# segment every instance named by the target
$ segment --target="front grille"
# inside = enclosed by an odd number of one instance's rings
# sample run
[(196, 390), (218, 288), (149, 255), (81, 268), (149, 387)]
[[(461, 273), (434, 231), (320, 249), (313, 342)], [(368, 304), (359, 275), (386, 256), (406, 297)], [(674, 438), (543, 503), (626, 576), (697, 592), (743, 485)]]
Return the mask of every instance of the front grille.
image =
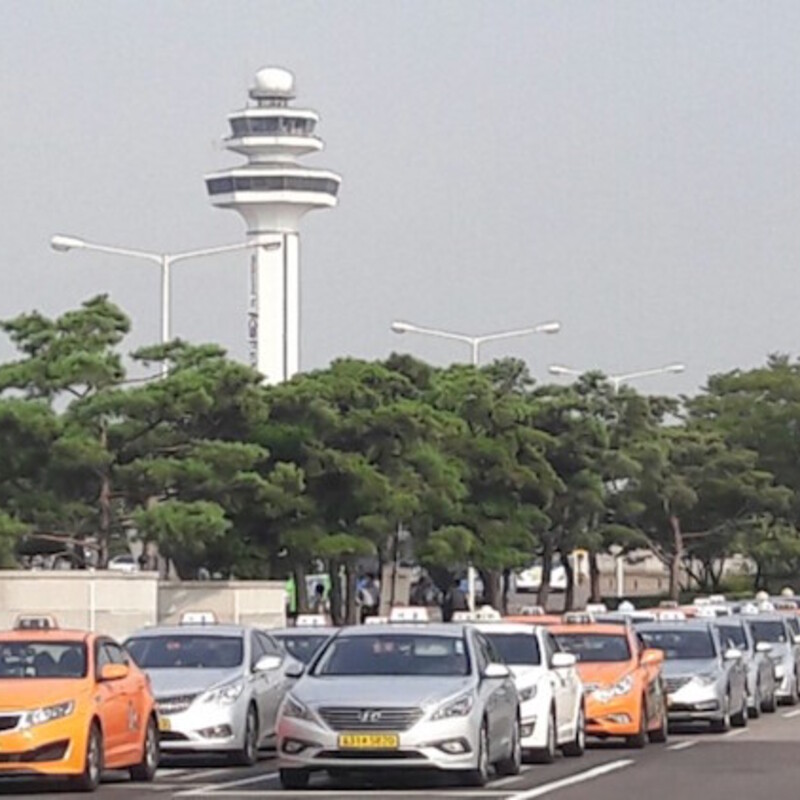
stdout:
[(187, 710), (197, 696), (196, 693), (191, 695), (181, 695), (162, 698), (157, 700), (157, 709), (160, 714), (168, 715), (180, 713)]
[(14, 753), (0, 753), (0, 763), (38, 763), (59, 761), (63, 759), (66, 754), (69, 744), (68, 740), (61, 740), (32, 750)]
[(393, 761), (414, 760), (425, 759), (423, 754), (417, 751), (365, 750), (344, 751), (332, 750), (326, 750), (321, 752), (315, 757), (319, 759), (348, 761), (377, 760)]
[(17, 727), (19, 720), (19, 715), (5, 715), (0, 717), (0, 731), (6, 731), (11, 730)]
[(400, 732), (408, 730), (420, 720), (423, 715), (422, 709), (405, 707), (389, 708), (359, 707), (324, 707), (319, 709), (320, 716), (331, 729), (338, 731), (385, 731)]
[(664, 684), (667, 694), (673, 694), (688, 684), (692, 677), (681, 677), (679, 678), (667, 678), (664, 680)]

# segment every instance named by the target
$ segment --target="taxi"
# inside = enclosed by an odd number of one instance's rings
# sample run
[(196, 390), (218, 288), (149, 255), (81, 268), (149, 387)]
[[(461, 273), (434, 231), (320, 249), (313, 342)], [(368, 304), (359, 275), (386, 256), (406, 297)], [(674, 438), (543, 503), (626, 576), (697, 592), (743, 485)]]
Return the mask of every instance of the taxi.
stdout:
[(52, 625), (18, 624), (13, 631), (0, 632), (0, 778), (15, 776), (67, 778), (79, 791), (93, 791), (99, 785), (103, 769), (126, 769), (134, 781), (152, 781), (159, 763), (159, 744), (156, 711), (148, 680), (118, 643), (107, 637), (89, 632), (61, 630)]
[(574, 654), (578, 660), (577, 666), (586, 694), (586, 734), (600, 738), (623, 737), (630, 747), (643, 748), (647, 742), (665, 742), (667, 738), (667, 706), (662, 677), (663, 652), (647, 648), (632, 626), (625, 624), (619, 624), (577, 621), (551, 627), (550, 630), (564, 650)]

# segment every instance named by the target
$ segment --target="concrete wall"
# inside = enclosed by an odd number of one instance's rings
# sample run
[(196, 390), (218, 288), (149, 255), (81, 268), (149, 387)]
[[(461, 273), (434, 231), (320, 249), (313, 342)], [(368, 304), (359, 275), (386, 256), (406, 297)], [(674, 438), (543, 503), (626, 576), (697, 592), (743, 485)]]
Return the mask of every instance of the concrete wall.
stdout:
[(184, 611), (212, 611), (220, 622), (254, 624), (266, 627), (285, 626), (285, 587), (283, 582), (250, 581), (160, 582), (156, 573), (138, 573), (126, 575), (115, 572), (59, 571), (0, 571), (0, 630), (11, 628), (19, 615), (49, 614), (55, 617), (60, 627), (97, 630), (122, 640), (139, 628), (160, 623), (177, 623)]
[(269, 628), (286, 626), (286, 598), (285, 583), (280, 581), (164, 581), (159, 585), (158, 598), (158, 618), (161, 623), (179, 623), (181, 613), (188, 610), (213, 612), (219, 622), (257, 625)]

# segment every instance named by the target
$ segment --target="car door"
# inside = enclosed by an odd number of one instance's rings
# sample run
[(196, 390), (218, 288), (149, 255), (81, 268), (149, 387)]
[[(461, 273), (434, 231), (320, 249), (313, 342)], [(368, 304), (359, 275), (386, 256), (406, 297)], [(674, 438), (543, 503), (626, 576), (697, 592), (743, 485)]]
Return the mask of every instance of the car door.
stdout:
[[(518, 697), (513, 679), (509, 670), (509, 676), (504, 679), (497, 679), (499, 686), (497, 691), (498, 703), (498, 719), (500, 727), (500, 737), (506, 744), (510, 744), (513, 728), (517, 715)], [(489, 663), (508, 667), (503, 658), (497, 650), (493, 642), (486, 637), (482, 637), (486, 645)]]
[(127, 742), (129, 722), (127, 699), (127, 687), (124, 680), (102, 681), (99, 677), (104, 666), (113, 663), (112, 654), (106, 646), (106, 640), (97, 638), (94, 645), (94, 653), (97, 707), (103, 732), (105, 760), (111, 766), (123, 759)]
[(136, 669), (131, 667), (131, 659), (122, 647), (112, 640), (105, 640), (104, 648), (112, 663), (124, 665), (128, 667), (130, 671), (127, 677), (119, 681), (125, 699), (127, 724), (124, 734), (124, 740), (120, 744), (120, 751), (130, 756), (139, 753), (142, 742), (143, 730), (149, 710), (146, 705), (146, 680), (143, 674)]
[(262, 631), (255, 631), (255, 639), (263, 655), (272, 656), (280, 660), (282, 664), (279, 668), (261, 673), (260, 688), (263, 693), (262, 702), (263, 709), (262, 730), (267, 737), (273, 735), (276, 729), (278, 711), (289, 685), (289, 681), (285, 674), (287, 656), (280, 644)]
[(576, 668), (553, 668), (552, 664), (554, 653), (562, 651), (556, 640), (549, 631), (544, 631), (543, 636), (545, 649), (546, 661), (553, 675), (553, 680), (557, 730), (556, 735), (557, 742), (560, 743), (571, 737), (575, 716), (576, 697), (579, 685)]
[(504, 731), (504, 703), (502, 693), (502, 681), (484, 677), (485, 670), (492, 661), (489, 644), (485, 638), (476, 632), (473, 636), (473, 642), (476, 655), (478, 672), (478, 691), (482, 706), (485, 710), (485, 717), (487, 721), (490, 755), (491, 760), (501, 757), (505, 745), (501, 741)]

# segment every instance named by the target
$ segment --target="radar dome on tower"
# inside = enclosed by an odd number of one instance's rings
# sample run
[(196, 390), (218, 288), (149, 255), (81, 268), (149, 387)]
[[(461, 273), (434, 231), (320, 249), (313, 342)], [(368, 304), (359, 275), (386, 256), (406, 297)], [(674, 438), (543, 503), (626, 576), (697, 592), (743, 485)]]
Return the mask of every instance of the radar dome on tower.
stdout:
[(280, 98), (293, 99), (295, 95), (295, 77), (290, 71), (277, 67), (264, 67), (256, 73), (253, 87), (250, 91), (250, 95), (253, 99)]

